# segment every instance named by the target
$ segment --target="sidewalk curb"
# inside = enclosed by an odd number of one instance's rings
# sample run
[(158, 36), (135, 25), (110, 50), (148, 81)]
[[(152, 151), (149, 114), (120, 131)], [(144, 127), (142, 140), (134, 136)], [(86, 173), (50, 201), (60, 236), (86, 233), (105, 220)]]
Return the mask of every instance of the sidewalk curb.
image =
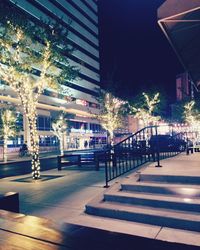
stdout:
[[(0, 162), (0, 166), (3, 165), (14, 164), (24, 162), (30, 162), (31, 160), (31, 156), (28, 160), (27, 158), (22, 158), (18, 160), (13, 160), (5, 162)], [(85, 149), (81, 150), (73, 150), (65, 151), (65, 154), (71, 153), (75, 153), (74, 152), (78, 154), (79, 153), (83, 152), (98, 151), (98, 149), (94, 150), (95, 149), (91, 150), (93, 149)], [(60, 154), (55, 154), (57, 155), (48, 155), (43, 157), (41, 154), (40, 159), (41, 160), (49, 158), (50, 159), (54, 158), (58, 158), (56, 157)]]

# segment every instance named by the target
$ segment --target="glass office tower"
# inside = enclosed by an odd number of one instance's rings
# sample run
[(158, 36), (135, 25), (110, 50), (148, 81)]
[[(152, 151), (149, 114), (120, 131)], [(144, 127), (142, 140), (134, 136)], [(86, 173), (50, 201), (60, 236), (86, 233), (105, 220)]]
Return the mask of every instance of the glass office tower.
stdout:
[[(73, 99), (69, 103), (67, 96), (58, 93), (50, 89), (46, 89), (40, 99), (40, 104), (38, 107), (38, 129), (40, 136), (40, 146), (41, 150), (53, 150), (57, 143), (56, 139), (51, 131), (51, 119), (59, 110), (64, 110), (68, 113), (73, 114), (73, 118), (70, 119), (70, 127), (65, 140), (65, 148), (84, 148), (85, 144), (88, 147), (100, 147), (106, 143), (106, 133), (102, 129), (97, 120), (91, 118), (91, 113), (98, 113), (99, 105), (96, 99), (97, 93), (100, 86), (100, 76), (98, 26), (98, 12), (97, 1), (91, 0), (4, 0), (18, 9), (21, 14), (25, 13), (32, 18), (40, 22), (47, 21), (55, 21), (61, 24), (65, 28), (69, 27), (68, 42), (74, 49), (73, 53), (69, 57), (69, 61), (71, 65), (76, 66), (79, 70), (79, 75), (76, 80), (70, 82), (70, 86), (66, 87), (68, 92)], [(8, 88), (2, 88), (0, 94), (0, 101), (6, 101), (17, 102), (15, 94)], [(26, 119), (23, 119), (23, 131), (20, 138), (18, 138), (16, 144), (20, 144), (24, 140), (29, 140), (27, 130)], [(15, 142), (10, 141), (11, 144)]]

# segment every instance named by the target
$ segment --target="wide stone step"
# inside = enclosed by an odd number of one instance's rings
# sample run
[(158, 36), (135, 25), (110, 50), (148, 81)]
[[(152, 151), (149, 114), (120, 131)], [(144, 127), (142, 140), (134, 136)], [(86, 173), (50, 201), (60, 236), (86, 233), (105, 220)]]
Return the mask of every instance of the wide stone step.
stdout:
[(104, 194), (104, 200), (110, 202), (116, 202), (126, 204), (135, 205), (148, 206), (158, 208), (162, 208), (179, 210), (186, 211), (192, 211), (200, 214), (200, 199), (195, 198), (191, 199), (192, 198), (185, 198), (172, 196), (166, 195), (168, 196), (160, 195), (151, 195), (151, 194), (127, 192), (117, 191), (119, 192), (112, 192)]
[(200, 198), (200, 186), (195, 185), (189, 186), (191, 187), (181, 184), (170, 184), (162, 183), (142, 182), (136, 182), (134, 183), (130, 183), (122, 184), (121, 187), (122, 191), (136, 192), (140, 192), (156, 194), (171, 195), (187, 198)]
[(160, 226), (180, 229), (200, 232), (200, 215), (196, 213), (191, 213), (165, 209), (158, 209), (146, 206), (133, 206), (125, 204), (121, 204), (112, 202), (101, 202), (97, 203), (91, 203), (86, 206), (86, 211), (88, 214), (112, 218), (137, 222), (148, 224), (156, 225)]
[(150, 182), (173, 183), (189, 185), (200, 185), (200, 176), (190, 176), (172, 175), (167, 175), (145, 174), (140, 174), (140, 181), (145, 182)]

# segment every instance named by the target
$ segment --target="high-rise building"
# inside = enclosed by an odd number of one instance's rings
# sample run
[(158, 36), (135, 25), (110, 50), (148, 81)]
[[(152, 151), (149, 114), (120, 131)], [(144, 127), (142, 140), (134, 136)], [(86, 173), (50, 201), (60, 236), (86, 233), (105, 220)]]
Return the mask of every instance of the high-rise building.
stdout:
[(181, 101), (187, 99), (191, 96), (191, 85), (189, 80), (189, 76), (187, 72), (180, 74), (176, 76), (176, 99), (177, 101)]
[[(75, 49), (69, 57), (69, 61), (71, 65), (76, 66), (79, 70), (79, 75), (77, 79), (71, 82), (67, 92), (72, 96), (72, 101), (68, 101), (65, 95), (61, 95), (54, 91), (46, 89), (42, 95), (38, 107), (38, 129), (40, 137), (40, 148), (53, 147), (57, 144), (56, 139), (51, 130), (51, 117), (57, 112), (63, 110), (74, 115), (71, 121), (71, 127), (69, 133), (65, 141), (65, 148), (82, 148), (86, 145), (101, 145), (106, 142), (106, 134), (102, 129), (98, 121), (91, 117), (91, 113), (98, 112), (99, 106), (98, 102), (96, 98), (98, 90), (100, 87), (100, 72), (99, 55), (98, 22), (98, 12), (97, 1), (93, 0), (8, 0), (4, 0), (5, 3), (10, 4), (16, 8), (21, 14), (26, 13), (31, 19), (35, 19), (39, 22), (55, 21), (64, 27), (69, 29), (68, 39), (69, 43)], [(0, 89), (0, 101), (5, 101), (13, 103), (17, 102), (15, 93), (13, 93), (9, 87)], [(18, 140), (18, 144), (25, 140), (29, 141), (27, 129), (26, 119), (23, 119), (23, 124), (24, 132)]]

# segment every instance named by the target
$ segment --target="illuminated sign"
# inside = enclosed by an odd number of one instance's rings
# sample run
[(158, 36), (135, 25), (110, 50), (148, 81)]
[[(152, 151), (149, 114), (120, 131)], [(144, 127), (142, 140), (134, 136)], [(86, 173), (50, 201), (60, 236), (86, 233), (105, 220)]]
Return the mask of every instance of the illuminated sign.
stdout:
[(75, 103), (76, 101), (76, 105), (77, 104), (84, 106), (87, 106), (88, 104), (86, 100), (76, 99)]
[(71, 132), (80, 133), (84, 134), (89, 133), (93, 133), (93, 131), (92, 130), (88, 130), (80, 129), (71, 128)]

